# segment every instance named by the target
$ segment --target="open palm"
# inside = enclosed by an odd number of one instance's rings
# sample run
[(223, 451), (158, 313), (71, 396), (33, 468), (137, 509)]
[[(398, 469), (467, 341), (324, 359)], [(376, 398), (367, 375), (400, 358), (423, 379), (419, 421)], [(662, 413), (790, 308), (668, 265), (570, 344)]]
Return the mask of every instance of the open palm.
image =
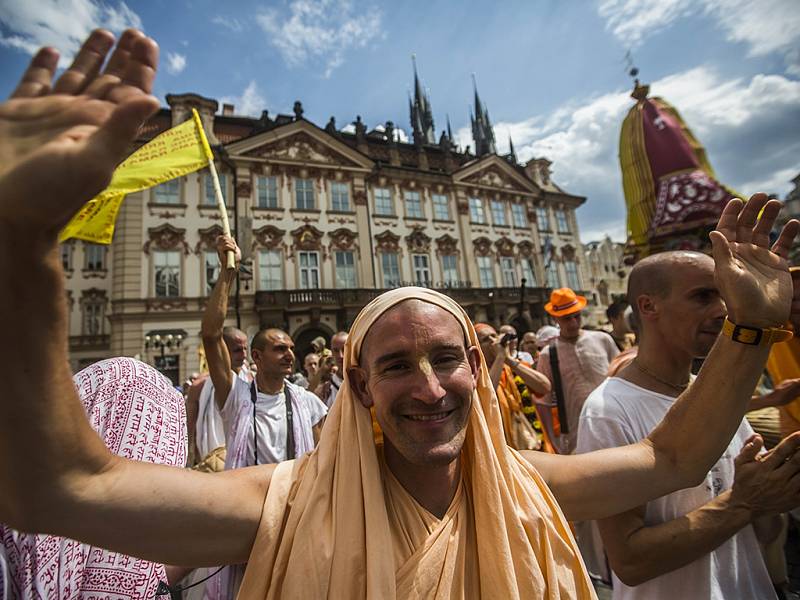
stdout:
[(720, 292), (726, 303), (730, 320), (737, 324), (764, 328), (781, 326), (789, 319), (794, 293), (793, 286), (786, 258), (795, 237), (800, 230), (800, 222), (791, 219), (783, 228), (775, 244), (769, 247), (769, 235), (782, 206), (778, 200), (769, 200), (765, 194), (755, 194), (745, 203), (738, 199), (731, 200), (723, 211), (716, 230), (711, 233), (715, 265), (715, 279)]
[(43, 48), (33, 59), (11, 98), (0, 106), (0, 215), (13, 222), (55, 231), (61, 228), (78, 209), (107, 185), (116, 166), (127, 154), (140, 126), (158, 107), (158, 101), (150, 95), (158, 57), (158, 45), (138, 31), (130, 30), (123, 34), (105, 69), (101, 71), (107, 55), (115, 43), (110, 32), (99, 30), (92, 33), (82, 47), (70, 68), (52, 85), (58, 55), (53, 49)]

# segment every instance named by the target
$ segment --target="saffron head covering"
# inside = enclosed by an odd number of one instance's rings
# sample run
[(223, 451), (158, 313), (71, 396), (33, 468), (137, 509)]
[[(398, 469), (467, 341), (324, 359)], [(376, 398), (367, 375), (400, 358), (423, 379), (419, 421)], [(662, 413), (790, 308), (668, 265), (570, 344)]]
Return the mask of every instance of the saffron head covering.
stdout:
[[(383, 479), (381, 462), (374, 439), (371, 413), (356, 398), (346, 377), (327, 419), (318, 448), (306, 457), (278, 465), (273, 475), (239, 598), (363, 598), (386, 600), (398, 598), (595, 598), (594, 593), (566, 520), (540, 475), (523, 457), (506, 445), (499, 408), (485, 362), (481, 357), (478, 384), (474, 393), (462, 453), (462, 484), (448, 512), (440, 521), (427, 513), (397, 485)], [(345, 347), (345, 369), (358, 364), (362, 345), (372, 325), (387, 311), (405, 300), (416, 299), (438, 306), (457, 318), (469, 345), (479, 346), (474, 329), (463, 309), (450, 298), (430, 289), (407, 287), (386, 292), (367, 305), (356, 318)], [(408, 559), (399, 564), (393, 549), (398, 541), (412, 546)]]

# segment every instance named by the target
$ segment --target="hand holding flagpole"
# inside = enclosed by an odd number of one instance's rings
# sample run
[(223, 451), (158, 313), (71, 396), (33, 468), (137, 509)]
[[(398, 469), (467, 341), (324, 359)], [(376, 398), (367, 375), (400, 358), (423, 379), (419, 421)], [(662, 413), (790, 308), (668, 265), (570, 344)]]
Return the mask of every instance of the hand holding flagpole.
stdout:
[[(213, 154), (208, 143), (201, 120), (197, 111), (193, 109), (193, 118), (201, 135), (204, 148), (208, 157), (208, 165), (212, 180), (218, 207), (221, 217), (224, 236), (231, 236), (231, 232), (228, 218), (227, 207), (226, 207), (214, 161)], [(236, 265), (235, 254), (231, 251), (226, 251), (226, 269), (235, 269)]]

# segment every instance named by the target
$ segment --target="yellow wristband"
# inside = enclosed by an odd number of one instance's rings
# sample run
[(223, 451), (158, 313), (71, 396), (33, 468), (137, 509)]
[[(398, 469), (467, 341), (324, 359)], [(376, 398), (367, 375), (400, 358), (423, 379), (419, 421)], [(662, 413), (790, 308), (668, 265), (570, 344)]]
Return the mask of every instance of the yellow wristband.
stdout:
[(792, 331), (778, 328), (767, 328), (767, 329), (748, 327), (734, 324), (726, 317), (723, 324), (722, 330), (722, 334), (730, 337), (733, 341), (748, 345), (761, 346), (767, 346), (776, 343), (787, 341), (793, 337)]

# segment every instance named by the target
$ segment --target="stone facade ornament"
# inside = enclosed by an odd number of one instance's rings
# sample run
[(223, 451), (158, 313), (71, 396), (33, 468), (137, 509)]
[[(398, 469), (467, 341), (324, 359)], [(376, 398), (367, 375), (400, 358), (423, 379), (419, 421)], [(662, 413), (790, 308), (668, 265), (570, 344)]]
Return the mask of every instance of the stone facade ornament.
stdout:
[(357, 233), (345, 228), (339, 228), (328, 234), (331, 239), (330, 247), (330, 251), (336, 250), (345, 251), (356, 251), (360, 255), (360, 250), (357, 243), (358, 235)]
[(322, 249), (321, 238), (325, 233), (308, 223), (290, 232), (293, 239), (292, 248), (293, 252), (298, 251), (318, 251)]
[(266, 225), (253, 232), (253, 248), (260, 247), (267, 249), (276, 249), (284, 247), (284, 237), (285, 231), (272, 225)]
[(509, 238), (505, 237), (501, 237), (494, 244), (497, 249), (499, 255), (504, 257), (514, 256), (514, 249), (515, 245)]
[(188, 244), (185, 240), (185, 229), (177, 228), (168, 223), (165, 223), (160, 226), (148, 229), (148, 240), (144, 245), (143, 250), (146, 255), (149, 255), (151, 247), (160, 250), (182, 250), (186, 256), (191, 252)]
[(458, 240), (448, 234), (445, 234), (436, 239), (436, 243), (437, 247), (436, 252), (437, 256), (448, 255), (459, 255), (460, 253), (458, 249)]
[(420, 228), (415, 227), (411, 234), (410, 234), (405, 238), (410, 251), (413, 253), (428, 253), (430, 250), (431, 238), (424, 233), (423, 228), (419, 227)]
[(376, 241), (375, 248), (375, 253), (397, 253), (401, 252), (399, 241), (401, 237), (390, 231), (386, 231), (374, 236)]
[(219, 225), (215, 224), (207, 228), (198, 230), (199, 240), (195, 246), (194, 253), (198, 255), (202, 252), (216, 249), (216, 241), (219, 236), (223, 234), (223, 228)]
[(492, 244), (491, 240), (485, 237), (480, 237), (474, 240), (473, 239), (474, 250), (476, 256), (492, 256)]

